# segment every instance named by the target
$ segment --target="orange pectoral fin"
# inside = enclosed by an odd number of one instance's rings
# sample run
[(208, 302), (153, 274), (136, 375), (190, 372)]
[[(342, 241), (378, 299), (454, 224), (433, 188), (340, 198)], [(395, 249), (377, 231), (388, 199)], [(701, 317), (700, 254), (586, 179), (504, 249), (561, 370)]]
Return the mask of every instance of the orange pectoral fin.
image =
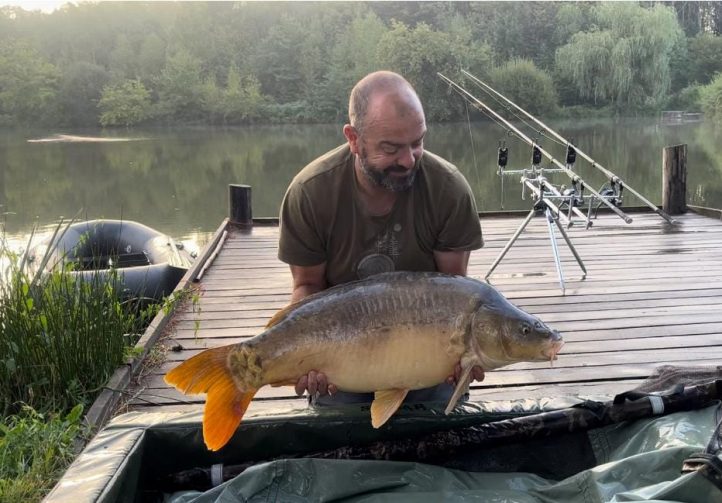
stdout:
[(409, 390), (407, 389), (393, 389), (375, 392), (375, 397), (371, 405), (371, 418), (373, 427), (378, 428), (385, 424), (392, 415), (396, 412), (406, 396)]

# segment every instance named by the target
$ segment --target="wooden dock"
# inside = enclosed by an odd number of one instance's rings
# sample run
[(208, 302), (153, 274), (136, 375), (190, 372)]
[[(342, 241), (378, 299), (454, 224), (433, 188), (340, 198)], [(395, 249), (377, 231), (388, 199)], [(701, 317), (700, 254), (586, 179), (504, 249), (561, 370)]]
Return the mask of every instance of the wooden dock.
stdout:
[[(611, 214), (601, 215), (591, 229), (573, 228), (568, 232), (588, 270), (587, 279), (581, 280), (581, 272), (562, 239), (558, 239), (566, 282), (566, 295), (561, 295), (545, 221), (535, 217), (494, 273), (490, 282), (512, 301), (563, 333), (566, 343), (553, 367), (549, 363), (519, 364), (487, 373), (485, 381), (472, 385), (471, 400), (498, 400), (566, 396), (607, 397), (635, 386), (660, 365), (714, 365), (722, 363), (722, 221), (691, 213), (678, 217), (678, 225), (672, 226), (652, 213), (635, 213), (633, 223), (627, 224)], [(227, 239), (197, 285), (201, 295), (197, 307), (190, 304), (175, 312), (161, 343), (167, 348), (166, 361), (144, 377), (130, 404), (131, 408), (164, 407), (204, 403), (204, 396), (185, 396), (163, 383), (164, 372), (205, 348), (237, 342), (261, 332), (267, 320), (290, 300), (291, 277), (288, 267), (277, 259), (277, 226), (257, 226), (246, 232), (228, 225)], [(485, 246), (471, 255), (469, 275), (481, 279), (522, 220), (518, 217), (481, 217)], [(304, 407), (306, 400), (296, 397), (291, 387), (262, 388), (254, 401), (283, 408)]]

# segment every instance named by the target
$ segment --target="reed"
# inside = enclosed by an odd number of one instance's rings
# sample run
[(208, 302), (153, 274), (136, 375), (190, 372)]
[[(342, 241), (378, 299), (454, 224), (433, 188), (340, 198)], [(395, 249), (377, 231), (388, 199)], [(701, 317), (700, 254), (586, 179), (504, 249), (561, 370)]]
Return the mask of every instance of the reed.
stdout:
[(0, 258), (8, 265), (0, 286), (0, 409), (2, 415), (15, 414), (24, 404), (40, 411), (67, 412), (78, 404), (89, 404), (138, 339), (142, 330), (157, 310), (157, 306), (139, 307), (138, 303), (125, 301), (121, 296), (117, 275), (94, 275), (82, 281), (71, 275), (72, 264), (61, 263), (49, 272), (44, 269), (45, 259), (36, 272), (29, 272), (24, 259), (13, 253), (3, 240), (0, 244)]

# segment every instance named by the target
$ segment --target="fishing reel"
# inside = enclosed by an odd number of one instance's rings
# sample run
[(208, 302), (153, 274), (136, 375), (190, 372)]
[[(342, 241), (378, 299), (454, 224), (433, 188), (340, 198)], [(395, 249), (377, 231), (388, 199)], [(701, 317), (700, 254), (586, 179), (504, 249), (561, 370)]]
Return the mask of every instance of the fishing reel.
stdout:
[[(624, 186), (622, 182), (618, 177), (615, 176), (610, 179), (610, 182), (606, 183), (600, 188), (598, 192), (603, 199), (616, 207), (621, 207), (623, 200), (623, 196)], [(597, 215), (600, 208), (604, 203), (603, 201), (598, 201), (594, 211), (594, 218), (597, 218)]]

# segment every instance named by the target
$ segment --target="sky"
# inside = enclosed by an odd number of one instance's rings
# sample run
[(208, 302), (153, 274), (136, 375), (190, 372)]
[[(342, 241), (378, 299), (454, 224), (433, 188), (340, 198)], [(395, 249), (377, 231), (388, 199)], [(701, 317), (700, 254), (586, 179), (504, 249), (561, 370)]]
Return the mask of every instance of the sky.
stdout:
[(51, 13), (52, 12), (66, 3), (78, 3), (77, 0), (71, 2), (68, 0), (0, 0), (0, 6), (18, 6), (29, 11), (40, 10), (47, 13)]

